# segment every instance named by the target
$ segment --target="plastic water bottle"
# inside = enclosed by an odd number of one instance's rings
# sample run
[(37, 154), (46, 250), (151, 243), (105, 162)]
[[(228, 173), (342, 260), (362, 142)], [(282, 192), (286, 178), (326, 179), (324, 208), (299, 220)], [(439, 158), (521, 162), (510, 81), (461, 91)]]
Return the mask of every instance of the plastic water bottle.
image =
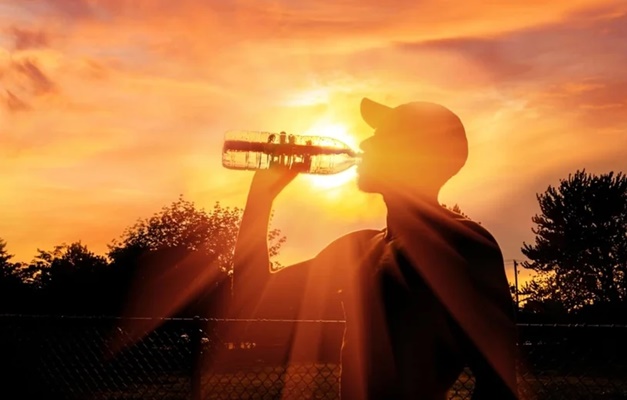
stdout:
[(343, 142), (334, 138), (318, 136), (307, 136), (288, 134), (284, 132), (278, 133), (250, 131), (226, 131), (222, 153), (222, 165), (227, 168), (238, 170), (249, 170), (268, 169), (275, 165), (279, 165), (303, 173), (325, 175), (339, 173), (358, 163), (360, 159), (360, 155)]

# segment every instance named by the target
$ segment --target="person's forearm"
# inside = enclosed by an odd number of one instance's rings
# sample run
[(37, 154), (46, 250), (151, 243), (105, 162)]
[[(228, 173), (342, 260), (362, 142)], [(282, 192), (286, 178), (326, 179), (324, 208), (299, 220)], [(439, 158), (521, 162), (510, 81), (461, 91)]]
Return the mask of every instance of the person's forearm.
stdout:
[(252, 291), (245, 288), (248, 284), (250, 290), (254, 284), (256, 291), (261, 283), (268, 279), (270, 272), (270, 265), (267, 238), (267, 234), (273, 199), (270, 195), (251, 189), (243, 215), (235, 248), (234, 256), (233, 288), (235, 296), (244, 294)]

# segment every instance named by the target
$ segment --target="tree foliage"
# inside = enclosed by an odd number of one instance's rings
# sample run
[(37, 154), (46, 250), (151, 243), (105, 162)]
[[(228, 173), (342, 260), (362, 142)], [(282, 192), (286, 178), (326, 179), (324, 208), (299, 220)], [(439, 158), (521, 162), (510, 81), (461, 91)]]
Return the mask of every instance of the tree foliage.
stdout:
[(13, 256), (13, 255), (9, 254), (7, 249), (6, 248), (7, 244), (5, 240), (1, 239), (0, 240), (0, 266), (4, 267), (10, 264), (9, 263), (9, 262)]
[(68, 244), (56, 245), (52, 250), (37, 250), (37, 254), (23, 274), (23, 280), (37, 290), (37, 297), (40, 301), (39, 312), (50, 313), (66, 313), (77, 314), (104, 313), (109, 310), (109, 288), (106, 284), (106, 278), (109, 268), (106, 258), (95, 254), (79, 241)]
[(91, 251), (79, 241), (69, 244), (56, 245), (52, 251), (37, 250), (38, 254), (31, 263), (32, 281), (39, 286), (45, 288), (52, 286), (61, 288), (65, 288), (74, 284), (83, 284), (92, 283), (94, 275), (105, 270), (107, 266), (107, 261), (105, 257), (97, 255)]
[[(217, 267), (216, 274), (227, 278), (233, 267), (233, 252), (238, 233), (242, 209), (223, 207), (218, 201), (210, 211), (198, 208), (191, 202), (181, 197), (150, 217), (140, 219), (123, 231), (122, 235), (110, 243), (107, 254), (103, 256), (93, 253), (80, 241), (56, 246), (50, 250), (39, 249), (31, 262), (26, 264), (12, 262), (12, 256), (6, 251), (7, 243), (0, 239), (0, 312), (25, 312), (63, 314), (119, 315), (133, 296), (132, 290), (141, 289), (153, 295), (144, 297), (142, 301), (152, 302), (157, 299), (165, 305), (176, 296), (176, 288), (184, 289), (197, 283), (197, 277), (204, 274), (207, 266)], [(215, 302), (211, 288), (197, 288), (197, 296), (186, 299), (188, 304), (196, 304), (196, 308), (189, 312), (208, 311), (207, 303)], [(285, 239), (278, 228), (269, 231), (269, 249), (271, 257), (276, 257)], [(219, 277), (220, 284), (230, 281)], [(160, 283), (152, 288), (151, 283)], [(166, 276), (168, 281), (163, 283)]]
[(21, 264), (12, 262), (13, 255), (8, 253), (6, 240), (0, 239), (0, 309), (4, 312), (14, 311), (15, 302), (20, 300), (26, 289), (26, 287), (22, 280), (22, 268)]
[[(187, 251), (199, 251), (211, 257), (217, 257), (219, 268), (224, 272), (230, 272), (233, 267), (232, 257), (239, 228), (242, 210), (238, 208), (223, 207), (218, 201), (209, 213), (203, 209), (198, 209), (193, 202), (185, 200), (181, 195), (178, 200), (163, 208), (151, 217), (139, 219), (136, 223), (126, 229), (120, 238), (112, 242), (109, 246), (108, 257), (115, 262), (133, 255), (154, 251), (172, 249), (183, 249)], [(269, 250), (271, 258), (279, 254), (279, 250), (285, 239), (281, 234), (279, 229), (272, 229), (269, 233)]]
[(450, 207), (445, 204), (442, 204), (442, 208), (443, 207), (451, 211), (460, 215), (465, 218), (470, 219), (470, 217), (463, 212), (457, 203), (453, 205), (455, 206)]
[(531, 218), (535, 226), (532, 230), (536, 236), (534, 244), (523, 243), (522, 252), (529, 260), (521, 265), (536, 272), (538, 276), (520, 291), (534, 301), (552, 301), (561, 303), (570, 311), (594, 304), (615, 304), (627, 300), (627, 177), (621, 173), (610, 173), (599, 175), (588, 174), (583, 170), (570, 175), (556, 187), (549, 186), (545, 192), (536, 196), (542, 213)]

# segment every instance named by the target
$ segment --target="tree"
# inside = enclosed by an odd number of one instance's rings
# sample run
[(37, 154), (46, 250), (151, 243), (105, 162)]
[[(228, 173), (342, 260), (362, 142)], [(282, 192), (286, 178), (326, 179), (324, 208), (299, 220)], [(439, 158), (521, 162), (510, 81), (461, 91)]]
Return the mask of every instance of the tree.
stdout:
[[(181, 195), (177, 200), (149, 218), (140, 219), (133, 225), (125, 230), (122, 236), (110, 244), (108, 254), (114, 270), (113, 289), (121, 295), (128, 294), (123, 306), (125, 314), (170, 316), (174, 314), (181, 315), (204, 314), (217, 312), (216, 305), (223, 305), (226, 296), (230, 296), (234, 249), (239, 229), (241, 209), (224, 207), (217, 201), (210, 212), (197, 208), (194, 203), (186, 200)], [(275, 258), (285, 240), (277, 228), (269, 232), (269, 255)]]
[(108, 308), (107, 301), (108, 288), (104, 279), (108, 269), (108, 263), (105, 257), (97, 255), (91, 251), (79, 241), (73, 243), (55, 246), (53, 250), (49, 251), (38, 249), (38, 253), (29, 266), (29, 281), (40, 290), (42, 304), (40, 304), (42, 311), (57, 313), (88, 314), (101, 314)]
[[(186, 200), (181, 195), (177, 200), (149, 218), (140, 219), (133, 225), (126, 229), (119, 240), (114, 240), (109, 246), (108, 257), (115, 262), (119, 261), (128, 256), (133, 257), (148, 252), (169, 249), (181, 248), (187, 251), (197, 251), (202, 252), (209, 256), (216, 256), (218, 260), (217, 264), (222, 272), (230, 272), (233, 267), (232, 255), (237, 237), (242, 209), (225, 207), (216, 202), (210, 214), (203, 209), (197, 209), (194, 203)], [(269, 248), (270, 256), (275, 258), (285, 240), (278, 229), (274, 229), (269, 232), (269, 240), (271, 244)]]
[(594, 304), (615, 304), (627, 300), (627, 177), (621, 173), (615, 174), (611, 172), (597, 176), (579, 170), (561, 181), (558, 187), (549, 186), (545, 192), (536, 196), (542, 213), (531, 218), (535, 226), (532, 230), (536, 236), (534, 244), (523, 243), (522, 252), (529, 260), (521, 265), (536, 272), (537, 277), (520, 291), (535, 301), (556, 301), (562, 304), (570, 311)]
[[(110, 244), (106, 257), (95, 254), (79, 241), (56, 246), (51, 250), (37, 250), (37, 254), (29, 264), (12, 263), (4, 241), (0, 239), (0, 312), (28, 311), (38, 313), (56, 313), (120, 315), (131, 301), (138, 301), (140, 312), (149, 311), (160, 316), (171, 316), (178, 311), (188, 316), (211, 312), (208, 303), (216, 304), (216, 292), (230, 294), (230, 279), (233, 263), (232, 257), (241, 217), (241, 209), (224, 207), (217, 202), (209, 213), (181, 197), (151, 217), (138, 220)], [(277, 228), (269, 231), (270, 257), (276, 257), (285, 238)]]
[(0, 240), (0, 266), (4, 267), (10, 265), (9, 261), (14, 256), (10, 254), (9, 254), (6, 248), (7, 244), (5, 240), (1, 239)]
[(32, 281), (38, 286), (44, 288), (53, 285), (65, 285), (68, 280), (76, 280), (78, 276), (87, 276), (99, 271), (106, 267), (108, 261), (102, 256), (97, 255), (89, 250), (81, 241), (77, 241), (70, 244), (63, 244), (55, 246), (53, 250), (48, 251), (37, 249), (37, 254), (31, 263), (32, 271), (34, 271)]
[(22, 270), (20, 264), (11, 262), (13, 255), (8, 253), (6, 240), (0, 239), (0, 308), (1, 312), (9, 312), (18, 311), (26, 293), (26, 286), (22, 279), (21, 274)]

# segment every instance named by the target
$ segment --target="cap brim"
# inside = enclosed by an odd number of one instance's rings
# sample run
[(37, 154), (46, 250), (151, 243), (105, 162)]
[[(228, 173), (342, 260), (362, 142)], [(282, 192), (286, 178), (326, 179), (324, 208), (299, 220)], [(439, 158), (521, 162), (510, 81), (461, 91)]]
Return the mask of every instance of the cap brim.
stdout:
[(380, 126), (381, 123), (388, 115), (391, 112), (392, 108), (376, 102), (367, 98), (363, 98), (361, 102), (360, 109), (362, 117), (367, 124), (374, 129)]

